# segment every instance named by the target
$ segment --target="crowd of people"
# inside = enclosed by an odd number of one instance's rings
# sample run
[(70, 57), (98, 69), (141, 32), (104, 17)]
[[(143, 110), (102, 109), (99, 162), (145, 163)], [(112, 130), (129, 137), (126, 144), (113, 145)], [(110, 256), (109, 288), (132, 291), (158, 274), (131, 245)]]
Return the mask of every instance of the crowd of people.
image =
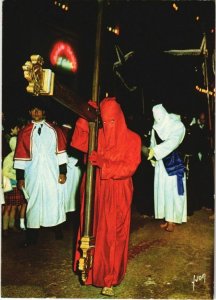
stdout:
[[(55, 239), (63, 239), (62, 225), (66, 220), (66, 213), (80, 209), (80, 223), (77, 236), (77, 241), (73, 263), (75, 272), (79, 272), (77, 263), (82, 255), (80, 247), (80, 239), (83, 233), (85, 218), (85, 201), (86, 163), (89, 162), (96, 170), (94, 201), (93, 228), (93, 235), (95, 239), (93, 262), (85, 284), (97, 286), (102, 288), (101, 293), (107, 296), (115, 296), (113, 287), (121, 283), (126, 272), (130, 228), (131, 206), (133, 200), (142, 214), (157, 219), (161, 219), (161, 229), (171, 233), (175, 230), (175, 224), (187, 223), (187, 217), (193, 214), (195, 210), (204, 209), (211, 210), (214, 219), (214, 200), (213, 135), (208, 129), (205, 112), (201, 112), (198, 118), (189, 121), (178, 115), (168, 112), (162, 104), (154, 105), (152, 109), (153, 119), (152, 127), (145, 134), (146, 139), (133, 131), (129, 127), (117, 98), (104, 98), (100, 103), (100, 112), (102, 124), (98, 132), (98, 148), (88, 154), (89, 128), (88, 121), (79, 117), (74, 128), (69, 124), (57, 125), (46, 120), (46, 110), (42, 102), (33, 100), (29, 109), (30, 121), (23, 123), (17, 122), (11, 126), (10, 132), (3, 133), (3, 138), (8, 137), (3, 141), (2, 174), (2, 231), (3, 237), (7, 237), (10, 231), (23, 230), (27, 233), (22, 247), (34, 246), (38, 241), (39, 227), (54, 227)], [(148, 179), (147, 184), (142, 176), (143, 172)], [(149, 167), (140, 171), (144, 164)], [(80, 206), (75, 205), (80, 197)], [(141, 206), (141, 202), (150, 204)], [(142, 187), (146, 186), (143, 192)]]

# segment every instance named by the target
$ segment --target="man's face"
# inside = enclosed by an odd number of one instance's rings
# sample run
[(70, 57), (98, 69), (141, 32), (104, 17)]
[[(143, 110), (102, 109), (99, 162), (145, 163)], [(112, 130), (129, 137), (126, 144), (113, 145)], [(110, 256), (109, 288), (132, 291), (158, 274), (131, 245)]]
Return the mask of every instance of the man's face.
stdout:
[(206, 121), (205, 116), (204, 112), (203, 114), (202, 112), (199, 117), (200, 123), (200, 124), (204, 125)]
[(44, 110), (43, 110), (39, 108), (32, 108), (29, 112), (30, 115), (33, 121), (38, 122), (42, 121), (44, 118)]

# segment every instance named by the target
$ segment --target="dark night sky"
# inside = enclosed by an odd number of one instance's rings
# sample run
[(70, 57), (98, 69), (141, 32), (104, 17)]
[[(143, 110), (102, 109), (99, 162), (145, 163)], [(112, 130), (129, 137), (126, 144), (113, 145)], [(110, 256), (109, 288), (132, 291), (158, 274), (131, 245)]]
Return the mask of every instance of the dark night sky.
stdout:
[[(144, 114), (150, 114), (154, 101), (165, 103), (172, 112), (193, 114), (197, 113), (199, 109), (206, 108), (206, 96), (195, 91), (195, 85), (203, 86), (203, 79), (201, 69), (202, 58), (193, 57), (175, 57), (165, 54), (164, 50), (199, 48), (201, 44), (203, 33), (207, 34), (207, 46), (211, 55), (213, 50), (215, 33), (211, 33), (211, 29), (215, 27), (215, 1), (177, 1), (178, 11), (173, 10), (172, 5), (175, 1), (135, 1), (123, 0), (121, 1), (105, 1), (103, 24), (100, 98), (103, 99), (105, 90), (117, 95), (126, 113), (131, 112), (135, 115), (142, 112), (142, 99), (144, 99)], [(95, 40), (95, 24), (97, 13), (97, 4), (95, 0), (89, 1), (64, 1), (69, 3), (69, 12), (64, 12), (55, 5), (53, 0), (4, 0), (2, 12), (3, 20), (3, 86), (2, 105), (7, 119), (25, 115), (30, 97), (25, 90), (27, 83), (23, 76), (22, 66), (30, 57), (34, 53), (40, 54), (44, 59), (44, 68), (52, 68), (61, 82), (74, 90), (87, 100), (91, 98), (91, 93)], [(74, 47), (77, 53), (79, 65), (79, 70), (77, 75), (56, 69), (51, 66), (49, 60), (49, 55), (52, 44), (59, 39), (69, 41)], [(138, 85), (137, 91), (132, 93), (126, 90), (112, 73), (112, 65), (117, 58), (113, 47), (116, 41), (124, 53), (131, 51), (135, 52), (129, 71), (128, 82)], [(62, 121), (75, 116), (50, 98), (47, 101), (51, 118)], [(106, 30), (107, 26), (119, 24), (120, 28), (120, 36), (116, 38)], [(211, 73), (210, 80), (213, 85), (214, 79)], [(201, 18), (196, 22), (196, 16)]]

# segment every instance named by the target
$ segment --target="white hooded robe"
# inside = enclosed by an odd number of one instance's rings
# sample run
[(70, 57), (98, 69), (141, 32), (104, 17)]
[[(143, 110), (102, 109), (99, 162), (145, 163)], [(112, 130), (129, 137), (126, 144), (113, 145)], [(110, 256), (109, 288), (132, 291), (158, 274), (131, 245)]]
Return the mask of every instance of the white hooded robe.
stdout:
[[(172, 114), (168, 114), (161, 103), (153, 107), (154, 123), (151, 138), (151, 142), (150, 146), (154, 152), (154, 157), (156, 158), (154, 180), (154, 201), (155, 219), (164, 219), (168, 222), (178, 223), (187, 222), (187, 206), (186, 185), (185, 174), (183, 178), (184, 194), (180, 195), (178, 194), (177, 183), (177, 175), (169, 176), (166, 170), (162, 159), (172, 152), (173, 150), (177, 149), (183, 140), (185, 133), (185, 128), (183, 124), (180, 120), (179, 116)], [(155, 130), (163, 142), (157, 145), (155, 137)]]

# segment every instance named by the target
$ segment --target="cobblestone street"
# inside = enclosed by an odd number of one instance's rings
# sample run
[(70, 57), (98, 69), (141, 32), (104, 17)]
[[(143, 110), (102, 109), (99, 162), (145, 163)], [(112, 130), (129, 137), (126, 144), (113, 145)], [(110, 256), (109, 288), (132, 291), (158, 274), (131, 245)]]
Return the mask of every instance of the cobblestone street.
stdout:
[[(209, 220), (210, 213), (202, 210), (198, 211), (183, 225), (177, 225), (173, 234), (159, 228), (160, 221), (142, 216), (133, 207), (132, 214), (131, 231), (129, 251), (129, 259), (126, 277), (120, 286), (115, 287), (115, 298), (166, 299), (213, 299), (213, 271), (214, 221)], [(13, 233), (2, 241), (2, 266), (1, 283), (2, 287), (1, 296), (5, 298), (107, 298), (100, 294), (100, 289), (92, 286), (83, 286), (80, 282), (78, 276), (73, 273), (72, 268), (73, 247), (74, 243), (73, 224), (71, 220), (65, 224), (63, 240), (55, 240), (53, 231), (49, 228), (40, 229), (39, 245), (22, 249), (18, 246), (24, 238), (24, 233)]]

